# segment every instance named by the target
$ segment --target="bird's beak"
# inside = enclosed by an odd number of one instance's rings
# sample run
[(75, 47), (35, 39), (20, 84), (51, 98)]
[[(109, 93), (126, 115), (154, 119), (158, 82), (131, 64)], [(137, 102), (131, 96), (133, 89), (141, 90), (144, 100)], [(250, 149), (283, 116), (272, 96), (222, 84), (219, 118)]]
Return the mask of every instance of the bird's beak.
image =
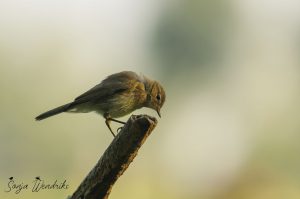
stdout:
[(160, 110), (158, 109), (156, 110), (159, 117), (161, 118)]

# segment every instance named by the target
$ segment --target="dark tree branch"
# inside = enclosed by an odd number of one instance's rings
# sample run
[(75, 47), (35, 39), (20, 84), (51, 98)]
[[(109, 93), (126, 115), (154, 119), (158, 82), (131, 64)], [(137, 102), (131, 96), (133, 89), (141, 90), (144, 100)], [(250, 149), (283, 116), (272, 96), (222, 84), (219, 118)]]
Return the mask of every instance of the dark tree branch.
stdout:
[(145, 115), (132, 115), (129, 119), (120, 132), (114, 139), (93, 169), (89, 173), (77, 189), (69, 199), (107, 199), (109, 195), (113, 185), (116, 181), (123, 173), (128, 167), (135, 157), (139, 149), (153, 130), (157, 123), (157, 121), (155, 118)]

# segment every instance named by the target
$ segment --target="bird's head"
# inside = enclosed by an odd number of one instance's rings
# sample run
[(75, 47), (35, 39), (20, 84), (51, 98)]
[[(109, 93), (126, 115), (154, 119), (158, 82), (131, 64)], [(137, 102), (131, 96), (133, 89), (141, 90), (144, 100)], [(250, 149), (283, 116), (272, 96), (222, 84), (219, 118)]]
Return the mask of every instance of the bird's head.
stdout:
[(151, 81), (149, 84), (148, 90), (147, 103), (147, 107), (151, 108), (155, 110), (157, 110), (156, 111), (160, 118), (161, 117), (160, 110), (162, 107), (165, 101), (166, 96), (163, 87), (156, 81)]

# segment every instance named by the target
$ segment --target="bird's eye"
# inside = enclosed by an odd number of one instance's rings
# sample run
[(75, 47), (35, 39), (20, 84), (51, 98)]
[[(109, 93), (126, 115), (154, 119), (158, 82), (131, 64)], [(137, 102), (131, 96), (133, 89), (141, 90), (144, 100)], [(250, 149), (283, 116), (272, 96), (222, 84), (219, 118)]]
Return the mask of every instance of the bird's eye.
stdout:
[(159, 93), (156, 97), (157, 100), (160, 101), (161, 97)]

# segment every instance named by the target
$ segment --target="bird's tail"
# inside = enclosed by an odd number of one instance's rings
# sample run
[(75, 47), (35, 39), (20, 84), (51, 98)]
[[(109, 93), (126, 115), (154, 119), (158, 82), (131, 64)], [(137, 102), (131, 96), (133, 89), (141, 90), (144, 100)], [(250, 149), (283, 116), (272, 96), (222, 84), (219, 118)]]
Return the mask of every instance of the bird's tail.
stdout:
[(66, 111), (69, 110), (72, 104), (72, 102), (67, 104), (66, 104), (53, 109), (41, 114), (34, 119), (38, 120), (42, 120), (47, 118), (58, 114)]

